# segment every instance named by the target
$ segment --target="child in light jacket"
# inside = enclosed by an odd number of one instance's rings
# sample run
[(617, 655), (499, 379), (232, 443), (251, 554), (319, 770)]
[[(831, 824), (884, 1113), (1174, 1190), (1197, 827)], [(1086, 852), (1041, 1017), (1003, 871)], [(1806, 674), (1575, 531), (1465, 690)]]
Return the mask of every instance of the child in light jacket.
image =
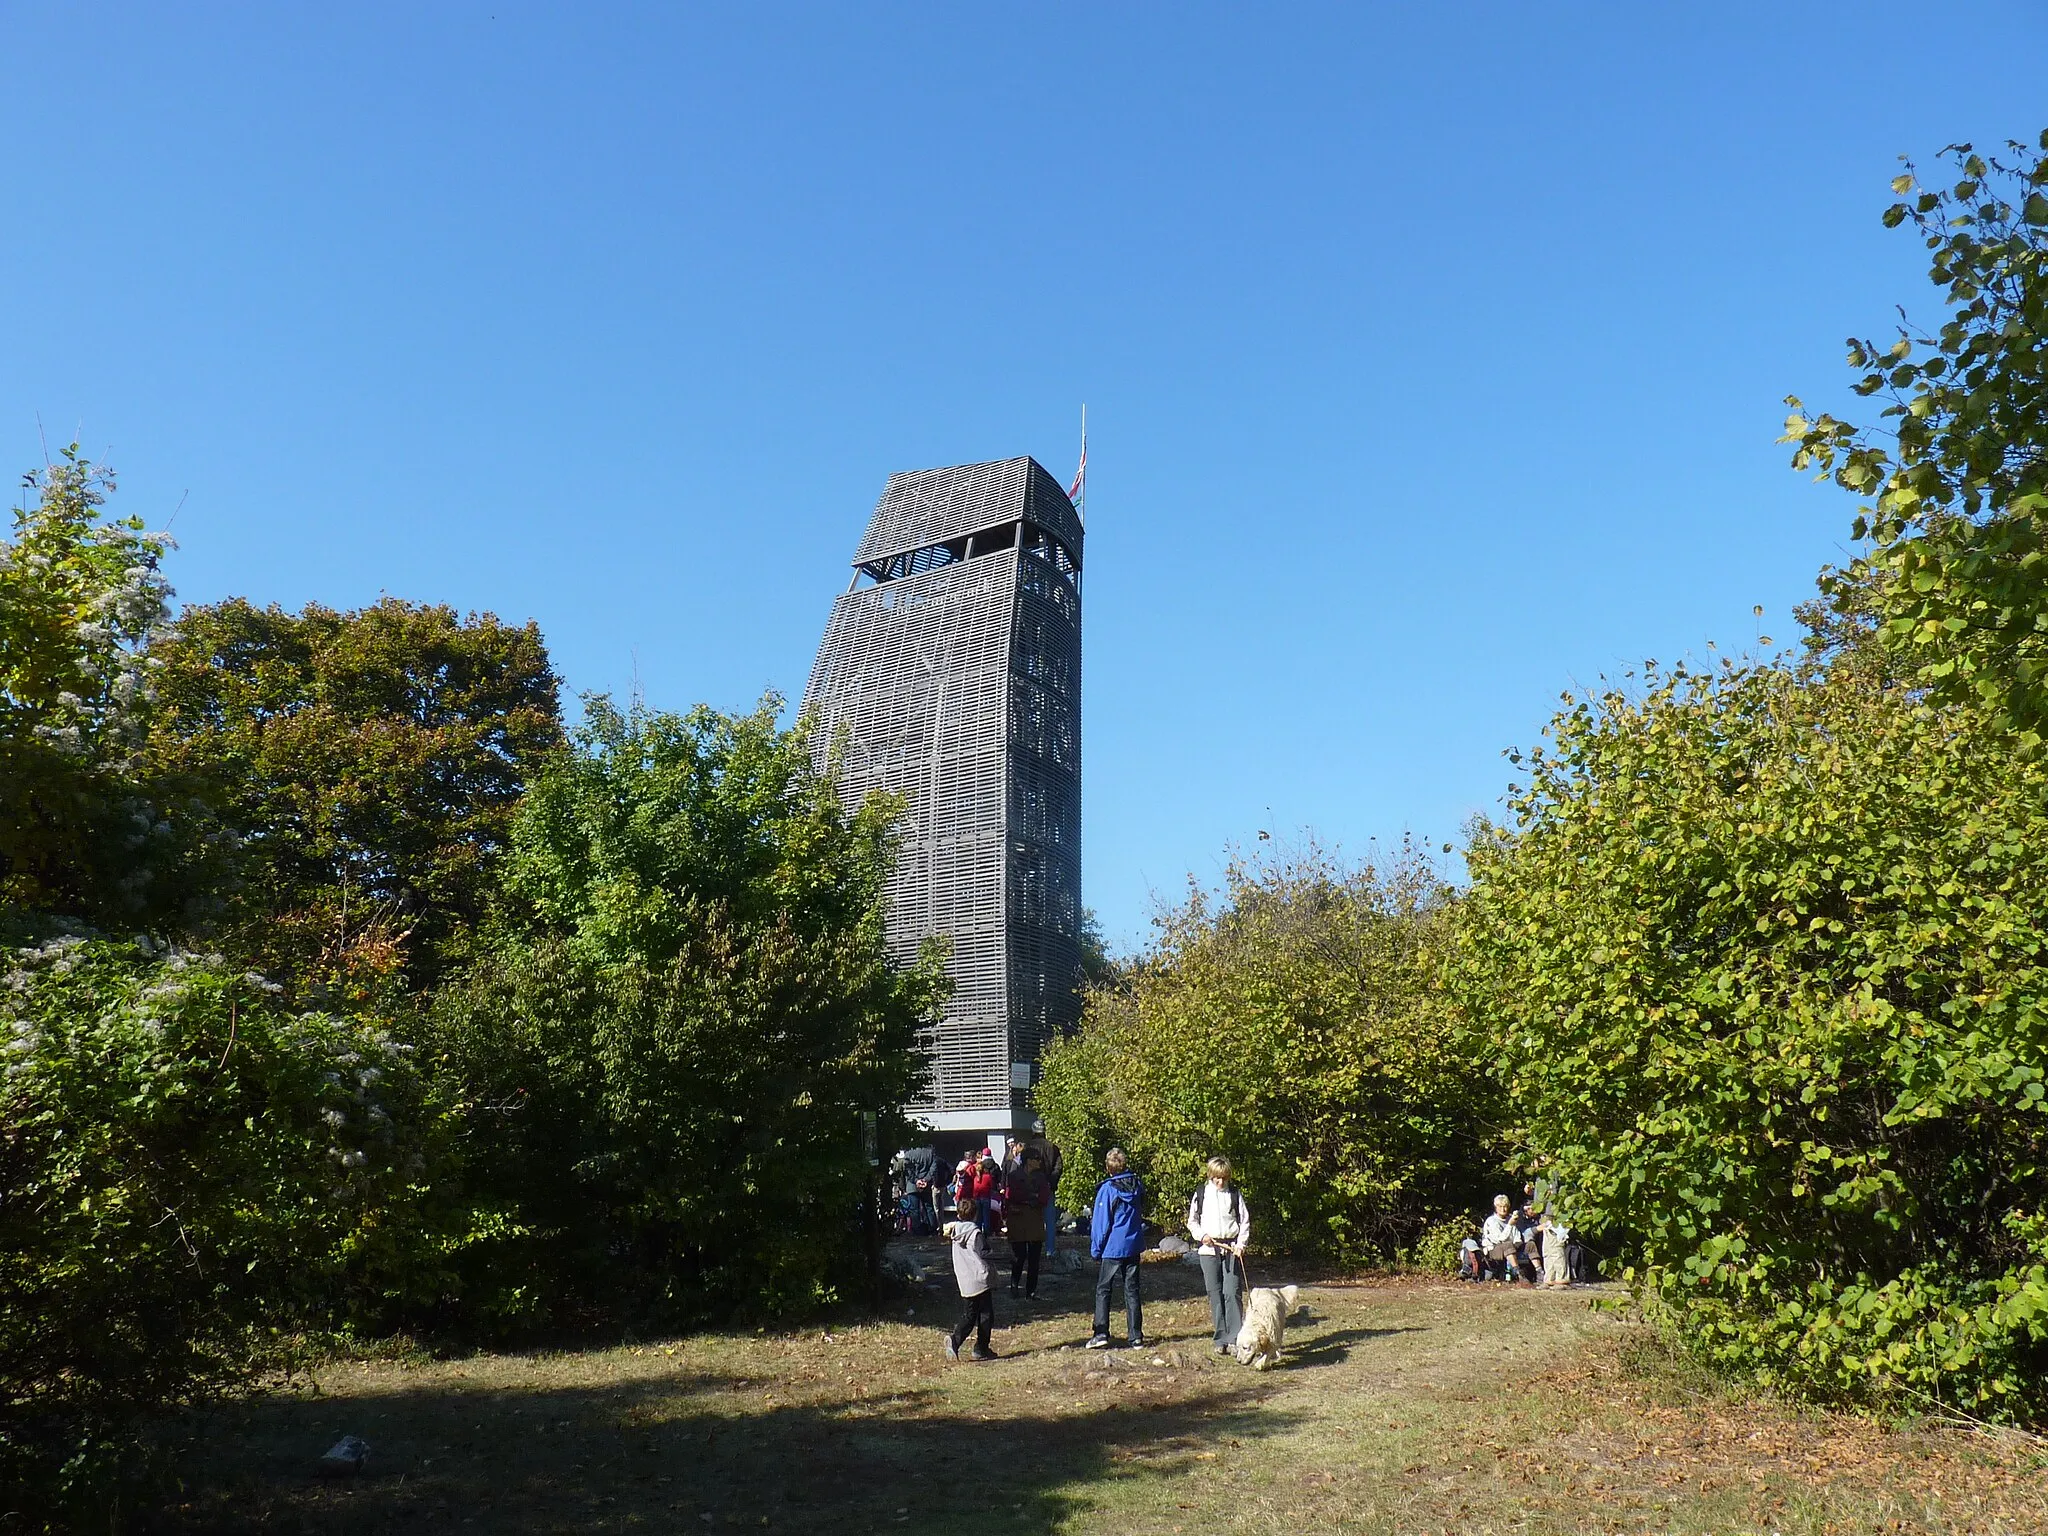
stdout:
[(951, 1245), (954, 1270), (963, 1305), (962, 1316), (945, 1343), (947, 1358), (956, 1360), (970, 1332), (978, 1334), (970, 1359), (987, 1360), (997, 1357), (990, 1346), (993, 1317), (991, 1286), (992, 1272), (986, 1233), (977, 1220), (979, 1213), (974, 1197), (961, 1198), (955, 1219), (943, 1229)]

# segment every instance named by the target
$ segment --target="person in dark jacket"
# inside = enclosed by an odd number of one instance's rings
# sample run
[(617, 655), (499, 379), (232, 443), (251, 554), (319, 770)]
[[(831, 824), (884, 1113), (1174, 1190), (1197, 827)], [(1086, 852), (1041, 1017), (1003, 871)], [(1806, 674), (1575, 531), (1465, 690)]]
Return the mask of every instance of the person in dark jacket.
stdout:
[(1035, 1120), (1026, 1147), (1038, 1152), (1053, 1195), (1046, 1211), (1046, 1230), (1043, 1253), (1046, 1258), (1053, 1257), (1057, 1247), (1061, 1214), (1057, 1202), (1062, 1169), (1062, 1157), (1059, 1148), (1046, 1138), (1043, 1120)]
[(1123, 1284), (1129, 1348), (1143, 1347), (1140, 1255), (1145, 1247), (1142, 1214), (1143, 1186), (1138, 1176), (1128, 1170), (1124, 1152), (1114, 1147), (1105, 1156), (1105, 1178), (1097, 1190), (1090, 1227), (1091, 1255), (1099, 1261), (1093, 1333), (1086, 1346), (1091, 1349), (1110, 1347), (1109, 1316), (1111, 1292), (1120, 1278)]
[(903, 1162), (907, 1193), (913, 1200), (912, 1235), (923, 1235), (937, 1230), (938, 1194), (945, 1182), (942, 1165), (934, 1147), (927, 1146), (905, 1149), (899, 1156)]
[(1046, 1210), (1051, 1198), (1051, 1187), (1036, 1147), (1024, 1147), (1019, 1163), (1005, 1175), (1003, 1199), (1006, 1229), (1013, 1257), (1009, 1294), (1017, 1296), (1022, 1282), (1022, 1294), (1028, 1299), (1035, 1299), (1046, 1227)]

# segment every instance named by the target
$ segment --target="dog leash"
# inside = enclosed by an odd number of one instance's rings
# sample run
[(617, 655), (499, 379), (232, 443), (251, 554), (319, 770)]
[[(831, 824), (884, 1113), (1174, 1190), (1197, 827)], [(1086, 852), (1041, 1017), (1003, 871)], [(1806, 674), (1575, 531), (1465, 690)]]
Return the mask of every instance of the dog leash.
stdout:
[(1248, 1300), (1252, 1289), (1250, 1282), (1248, 1265), (1244, 1256), (1233, 1254), (1226, 1247), (1221, 1256), (1235, 1259), (1238, 1284), (1237, 1288), (1241, 1305)]

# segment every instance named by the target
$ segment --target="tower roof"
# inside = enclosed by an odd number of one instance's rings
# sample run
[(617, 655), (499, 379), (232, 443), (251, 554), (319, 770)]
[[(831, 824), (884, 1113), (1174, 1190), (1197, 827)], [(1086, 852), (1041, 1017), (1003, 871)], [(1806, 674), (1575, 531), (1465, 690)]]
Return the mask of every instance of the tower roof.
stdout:
[(1009, 460), (891, 474), (852, 564), (861, 565), (1021, 520), (1035, 524), (1058, 537), (1079, 564), (1084, 534), (1079, 517), (1059, 482), (1032, 458), (1022, 457)]

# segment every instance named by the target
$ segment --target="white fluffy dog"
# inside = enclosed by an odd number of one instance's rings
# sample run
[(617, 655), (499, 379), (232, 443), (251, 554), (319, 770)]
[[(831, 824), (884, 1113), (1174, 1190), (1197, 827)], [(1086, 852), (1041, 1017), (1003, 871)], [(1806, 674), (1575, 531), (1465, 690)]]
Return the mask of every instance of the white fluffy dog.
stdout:
[(1299, 1290), (1294, 1284), (1279, 1288), (1256, 1288), (1251, 1291), (1245, 1308), (1243, 1324), (1235, 1344), (1235, 1355), (1238, 1361), (1260, 1370), (1269, 1369), (1280, 1361), (1287, 1319), (1296, 1305)]

